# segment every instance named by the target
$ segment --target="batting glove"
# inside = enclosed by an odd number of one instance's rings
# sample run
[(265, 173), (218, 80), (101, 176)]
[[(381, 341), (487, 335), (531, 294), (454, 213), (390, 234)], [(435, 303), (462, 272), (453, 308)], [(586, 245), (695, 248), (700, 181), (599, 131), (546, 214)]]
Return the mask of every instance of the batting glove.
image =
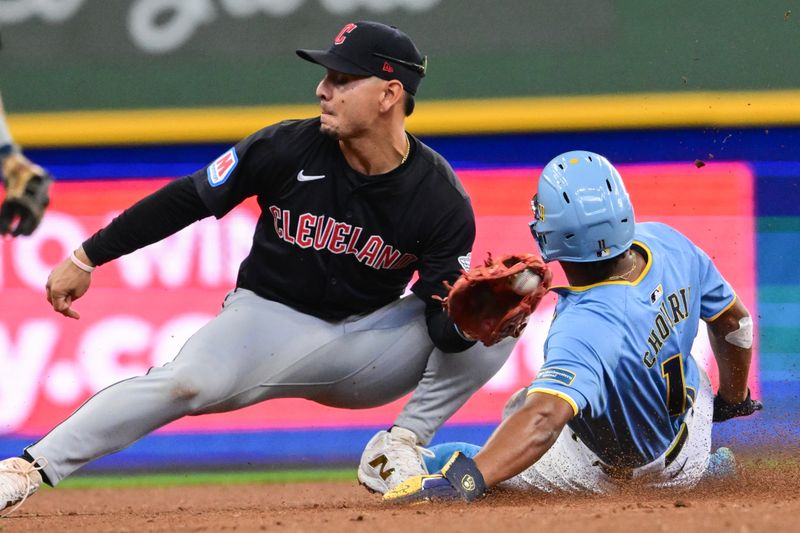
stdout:
[(392, 503), (409, 503), (427, 501), (449, 501), (461, 499), (470, 502), (482, 498), (486, 492), (486, 486), (482, 475), (473, 461), (460, 452), (455, 452), (439, 474), (412, 477), (398, 485), (393, 489), (384, 494), (383, 500)]
[(763, 409), (763, 405), (760, 401), (751, 399), (750, 389), (748, 389), (746, 398), (741, 402), (734, 404), (729, 403), (717, 394), (714, 399), (713, 418), (713, 422), (722, 422), (735, 417), (749, 416), (755, 412)]

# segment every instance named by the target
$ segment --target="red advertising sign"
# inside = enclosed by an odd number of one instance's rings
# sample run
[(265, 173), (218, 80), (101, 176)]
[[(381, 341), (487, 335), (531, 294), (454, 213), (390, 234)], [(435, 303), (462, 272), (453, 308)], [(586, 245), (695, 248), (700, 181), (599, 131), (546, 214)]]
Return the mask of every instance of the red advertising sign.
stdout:
[[(87, 237), (136, 200), (164, 184), (167, 180), (111, 181), (57, 182), (52, 189), (53, 202), (39, 230), (31, 237), (0, 242), (0, 434), (40, 435), (62, 420), (91, 395), (114, 382), (146, 372), (149, 367), (171, 360), (185, 340), (216, 313), (226, 292), (234, 286), (239, 262), (248, 252), (258, 212), (255, 201), (247, 202), (219, 221), (206, 219), (156, 244), (97, 269), (89, 293), (74, 305), (82, 319), (75, 321), (54, 313), (46, 302), (43, 289), (49, 271)], [(753, 178), (745, 164), (719, 163), (697, 169), (691, 164), (619, 165), (633, 199), (638, 221), (659, 220), (678, 228), (707, 251), (750, 309), (755, 309)], [(536, 250), (526, 223), (531, 219), (530, 203), (539, 168), (459, 171), (477, 212), (478, 236), (471, 260), (477, 264), (490, 250), (496, 254)], [(353, 426), (390, 424), (402, 404), (402, 400), (380, 408), (361, 410), (331, 409), (303, 400), (275, 400), (232, 413), (184, 418), (162, 431), (184, 431)], [(452, 422), (496, 422), (508, 395), (530, 383), (542, 362), (542, 349), (555, 299), (549, 295), (538, 310), (505, 367), (453, 417)], [(704, 328), (700, 328), (695, 354), (715, 376)], [(757, 395), (757, 371), (751, 385)]]

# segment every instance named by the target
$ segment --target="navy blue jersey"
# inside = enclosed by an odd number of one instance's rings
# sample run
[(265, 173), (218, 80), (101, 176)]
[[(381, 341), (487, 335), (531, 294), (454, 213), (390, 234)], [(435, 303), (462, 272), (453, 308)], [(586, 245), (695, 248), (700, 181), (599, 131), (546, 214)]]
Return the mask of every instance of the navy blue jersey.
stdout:
[(320, 318), (337, 319), (373, 311), (401, 296), (416, 270), (420, 277), (411, 290), (425, 301), (445, 293), (442, 281), (455, 281), (461, 268), (467, 266), (475, 235), (475, 223), (471, 203), (449, 164), (439, 155), (410, 134), (411, 157), (398, 168), (384, 175), (367, 176), (350, 169), (335, 139), (321, 134), (319, 118), (284, 122), (265, 128), (240, 142), (191, 177), (200, 196), (211, 212), (219, 219), (249, 196), (255, 196), (261, 208), (251, 251), (240, 267), (237, 285)]
[(674, 439), (698, 389), (699, 371), (691, 350), (701, 320), (712, 321), (733, 305), (736, 295), (708, 256), (678, 231), (659, 223), (636, 224), (633, 246), (647, 258), (647, 265), (635, 281), (608, 281), (588, 286), (555, 288), (559, 295), (554, 318), (545, 345), (545, 363), (528, 390), (554, 394), (570, 402), (576, 415), (568, 425), (594, 453), (609, 465), (637, 467), (649, 463), (664, 453)]

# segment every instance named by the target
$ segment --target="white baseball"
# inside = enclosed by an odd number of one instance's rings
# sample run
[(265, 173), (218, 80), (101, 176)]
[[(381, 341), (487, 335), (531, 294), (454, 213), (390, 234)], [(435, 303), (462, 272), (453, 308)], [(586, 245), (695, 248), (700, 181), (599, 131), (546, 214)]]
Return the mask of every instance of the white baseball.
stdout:
[(525, 269), (511, 278), (511, 287), (514, 292), (522, 296), (528, 295), (537, 289), (541, 281), (541, 277), (533, 271), (529, 269)]

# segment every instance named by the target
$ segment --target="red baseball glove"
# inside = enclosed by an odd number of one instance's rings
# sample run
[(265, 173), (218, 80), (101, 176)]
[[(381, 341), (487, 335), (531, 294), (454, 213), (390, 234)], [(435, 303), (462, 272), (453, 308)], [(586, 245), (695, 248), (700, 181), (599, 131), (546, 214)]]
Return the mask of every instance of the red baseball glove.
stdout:
[(466, 336), (482, 341), (486, 346), (490, 346), (509, 336), (518, 337), (526, 326), (529, 315), (533, 312), (551, 284), (552, 274), (541, 258), (532, 254), (505, 255), (494, 259), (490, 253), (484, 264), (468, 272), (464, 271), (454, 284), (444, 283), (450, 292), (442, 302), (450, 317)]

